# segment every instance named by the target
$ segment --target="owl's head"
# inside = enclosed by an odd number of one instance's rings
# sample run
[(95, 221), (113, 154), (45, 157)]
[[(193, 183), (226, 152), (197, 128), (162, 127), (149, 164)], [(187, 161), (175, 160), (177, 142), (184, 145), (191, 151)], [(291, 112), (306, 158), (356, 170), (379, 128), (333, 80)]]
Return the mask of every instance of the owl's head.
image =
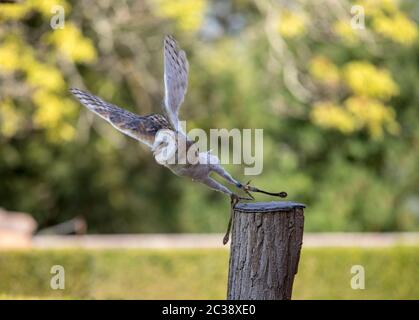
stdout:
[(157, 162), (163, 165), (172, 164), (197, 164), (199, 161), (199, 152), (198, 145), (194, 142), (187, 139), (185, 135), (178, 134), (171, 130), (168, 129), (158, 130), (152, 148), (153, 153), (155, 158)]
[(152, 151), (154, 155), (156, 161), (160, 164), (165, 165), (171, 163), (174, 159), (176, 154), (177, 148), (177, 141), (176, 134), (172, 130), (164, 129), (158, 131), (155, 137), (155, 139), (152, 147)]

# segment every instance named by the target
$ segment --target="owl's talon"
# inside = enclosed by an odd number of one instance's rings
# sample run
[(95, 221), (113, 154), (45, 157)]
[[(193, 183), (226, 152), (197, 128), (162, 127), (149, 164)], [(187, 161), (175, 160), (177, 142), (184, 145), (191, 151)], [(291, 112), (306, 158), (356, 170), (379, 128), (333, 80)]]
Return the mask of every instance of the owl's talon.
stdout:
[(287, 197), (287, 193), (283, 191), (278, 193), (274, 193), (265, 191), (257, 188), (250, 185), (251, 180), (249, 180), (244, 186), (243, 184), (242, 190), (252, 198), (253, 201), (254, 199), (254, 197), (249, 193), (251, 192), (255, 192), (262, 193), (273, 196), (277, 196), (281, 198), (285, 198)]

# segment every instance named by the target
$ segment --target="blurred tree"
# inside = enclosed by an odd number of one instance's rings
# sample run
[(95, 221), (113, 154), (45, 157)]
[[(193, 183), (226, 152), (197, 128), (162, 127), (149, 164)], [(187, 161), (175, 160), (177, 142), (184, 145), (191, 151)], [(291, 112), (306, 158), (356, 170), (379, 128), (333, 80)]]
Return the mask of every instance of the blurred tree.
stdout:
[[(308, 204), (307, 231), (349, 231), (417, 230), (419, 226), (419, 117), (417, 88), (419, 84), (418, 33), (419, 5), (414, 1), (373, 0), (363, 1), (294, 1), (290, 2), (237, 0), (125, 1), (112, 2), (28, 0), (17, 4), (0, 4), (0, 205), (9, 209), (31, 212), (42, 227), (79, 215), (86, 217), (90, 232), (201, 232), (224, 231), (229, 203), (225, 197), (177, 177), (155, 163), (147, 150), (88, 113), (67, 93), (70, 86), (85, 88), (109, 101), (141, 114), (159, 111), (163, 94), (161, 41), (166, 33), (174, 34), (188, 54), (190, 62), (190, 85), (181, 116), (188, 121), (188, 128), (264, 128), (264, 172), (254, 179), (255, 184), (273, 190), (286, 189), (292, 198)], [(66, 19), (64, 28), (55, 30), (50, 27), (52, 5), (63, 5)], [(362, 5), (365, 13), (365, 29), (351, 28), (351, 6)], [(231, 171), (246, 180), (239, 166), (230, 166)]]

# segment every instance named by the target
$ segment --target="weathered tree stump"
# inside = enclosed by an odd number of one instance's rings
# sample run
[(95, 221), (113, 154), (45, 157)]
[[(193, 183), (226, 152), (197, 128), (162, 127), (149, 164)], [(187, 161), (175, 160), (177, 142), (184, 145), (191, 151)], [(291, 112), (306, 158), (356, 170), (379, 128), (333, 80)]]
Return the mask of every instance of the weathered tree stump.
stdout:
[(233, 214), (233, 222), (231, 234), (231, 244), (229, 268), (227, 300), (235, 300), (255, 299), (260, 300), (274, 300), (291, 299), (294, 277), (297, 272), (303, 235), (304, 219), (304, 205), (291, 202), (262, 202), (258, 203), (240, 203), (235, 206)]

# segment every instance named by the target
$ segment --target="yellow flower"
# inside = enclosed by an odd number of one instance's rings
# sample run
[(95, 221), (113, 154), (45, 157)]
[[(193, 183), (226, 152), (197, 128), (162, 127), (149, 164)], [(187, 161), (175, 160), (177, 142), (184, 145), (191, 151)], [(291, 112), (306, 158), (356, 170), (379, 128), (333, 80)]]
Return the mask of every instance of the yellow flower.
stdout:
[(373, 138), (381, 138), (383, 135), (384, 129), (393, 134), (397, 134), (399, 131), (399, 126), (396, 120), (394, 111), (391, 107), (387, 106), (376, 100), (364, 97), (350, 97), (344, 103), (345, 107), (352, 113), (360, 125), (367, 128)]
[(155, 13), (158, 16), (175, 20), (177, 25), (181, 30), (188, 31), (195, 31), (199, 29), (202, 24), (204, 18), (204, 14), (206, 9), (206, 0), (179, 0), (175, 1), (171, 0), (154, 0), (152, 2)]
[(311, 112), (310, 116), (312, 121), (316, 124), (323, 128), (336, 129), (340, 131), (345, 134), (349, 134), (354, 132), (357, 128), (356, 122), (353, 116), (344, 108), (331, 102), (320, 102), (315, 104)]
[(19, 68), (20, 66), (20, 61), (18, 53), (19, 47), (17, 43), (11, 42), (7, 42), (0, 46), (0, 70), (3, 69), (7, 71), (13, 71)]
[(382, 14), (383, 12), (390, 13), (394, 13), (398, 11), (398, 0), (359, 0), (355, 2), (355, 5), (359, 5), (363, 7), (364, 9), (365, 14), (369, 16), (374, 16), (378, 14)]
[(372, 26), (375, 31), (385, 37), (390, 39), (395, 42), (405, 45), (410, 45), (416, 41), (418, 36), (418, 29), (416, 24), (412, 21), (407, 18), (407, 16), (402, 13), (397, 13), (390, 17), (383, 15), (377, 15), (373, 20)]
[(354, 28), (352, 28), (350, 21), (346, 20), (338, 20), (333, 26), (333, 31), (347, 43), (351, 45), (354, 45), (359, 43), (359, 38), (357, 32)]
[(287, 10), (283, 10), (279, 16), (278, 27), (278, 32), (285, 38), (295, 38), (301, 36), (305, 33), (306, 29), (306, 17), (301, 13), (297, 13)]
[(10, 4), (1, 4), (0, 7), (0, 21), (5, 20), (15, 20), (19, 19), (23, 17), (32, 9), (30, 4), (24, 1), (20, 2), (22, 3)]
[(392, 134), (397, 134), (400, 130), (399, 125), (396, 120), (396, 114), (392, 108), (383, 104), (379, 101), (370, 98), (358, 96), (354, 96), (346, 99), (342, 107), (331, 102), (320, 102), (314, 105), (310, 115), (313, 122), (319, 126), (325, 128), (338, 130), (345, 134), (349, 134), (362, 129), (366, 129), (372, 138), (377, 139), (382, 138), (385, 130)]
[(363, 61), (354, 61), (345, 65), (343, 71), (344, 78), (347, 84), (355, 94), (362, 96), (375, 97), (375, 98), (388, 99), (398, 94), (399, 92), (399, 88), (388, 71), (384, 69), (379, 69), (367, 62)]
[(26, 0), (33, 8), (34, 9), (38, 11), (45, 17), (51, 17), (54, 13), (51, 12), (51, 9), (55, 6), (62, 6), (67, 14), (70, 8), (69, 4), (64, 0)]
[(46, 42), (52, 44), (63, 54), (75, 62), (93, 62), (97, 56), (96, 51), (91, 40), (83, 36), (78, 28), (74, 24), (67, 22), (63, 29), (57, 29), (53, 31), (44, 38)]
[(38, 90), (32, 97), (34, 103), (37, 107), (34, 116), (34, 124), (39, 127), (42, 128), (56, 127), (63, 118), (61, 98), (55, 95), (44, 90)]
[(59, 91), (65, 89), (65, 82), (59, 70), (54, 67), (47, 65), (39, 63), (35, 63), (27, 67), (27, 77), (28, 83), (35, 87), (42, 87), (49, 90), (55, 91)]
[(54, 14), (51, 11), (52, 8), (57, 5), (62, 6), (67, 13), (70, 7), (68, 3), (64, 0), (25, 0), (19, 2), (15, 4), (1, 4), (0, 11), (0, 20), (18, 20), (23, 18), (28, 13), (33, 11), (37, 11), (41, 13), (45, 17), (50, 17)]
[(32, 48), (22, 41), (19, 37), (14, 35), (10, 35), (5, 38), (2, 45), (0, 47), (0, 70), (2, 69), (6, 71), (25, 70), (29, 66), (33, 64), (35, 60)]
[(23, 117), (14, 104), (12, 100), (8, 99), (0, 103), (0, 134), (6, 137), (11, 137), (15, 135), (19, 130), (23, 121)]
[(337, 85), (340, 79), (340, 74), (339, 70), (336, 65), (332, 62), (325, 56), (316, 56), (309, 62), (309, 73), (316, 79), (320, 81), (330, 85)]
[(68, 123), (62, 123), (59, 128), (56, 129), (57, 133), (57, 138), (59, 138), (55, 140), (67, 141), (69, 141), (71, 140), (75, 137), (76, 131), (74, 127)]

